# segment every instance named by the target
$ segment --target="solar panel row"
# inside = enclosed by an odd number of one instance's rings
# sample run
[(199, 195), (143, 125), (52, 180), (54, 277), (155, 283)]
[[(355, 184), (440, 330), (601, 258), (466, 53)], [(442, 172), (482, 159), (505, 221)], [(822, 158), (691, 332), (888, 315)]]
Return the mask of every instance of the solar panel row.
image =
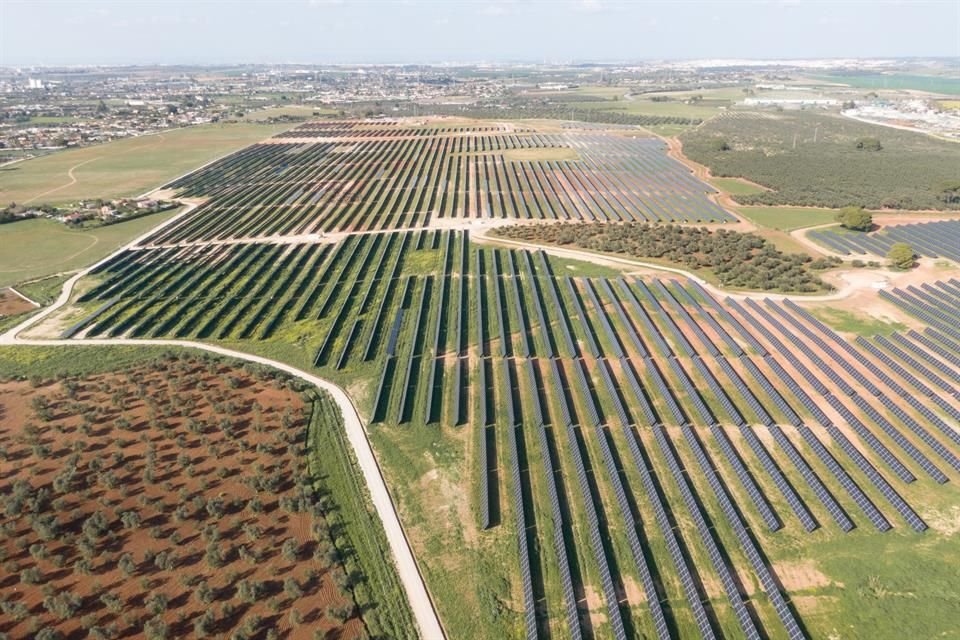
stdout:
[(760, 555), (755, 543), (747, 531), (742, 519), (718, 477), (710, 460), (691, 426), (682, 424), (681, 429), (698, 462), (702, 471), (719, 502), (722, 510), (731, 526), (738, 541), (783, 625), (789, 638), (793, 640), (799, 640), (805, 637), (799, 626), (795, 617), (783, 597), (778, 584)]
[(741, 594), (703, 516), (698, 503), (677, 459), (665, 428), (661, 426), (655, 426), (652, 431), (662, 455), (665, 459), (695, 525), (733, 609), (744, 635), (750, 640), (757, 640), (761, 637), (745, 605)]

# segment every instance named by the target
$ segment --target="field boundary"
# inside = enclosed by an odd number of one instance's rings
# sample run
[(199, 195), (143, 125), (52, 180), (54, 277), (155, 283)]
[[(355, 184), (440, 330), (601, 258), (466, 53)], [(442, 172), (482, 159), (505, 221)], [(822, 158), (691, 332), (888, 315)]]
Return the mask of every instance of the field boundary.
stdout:
[(41, 304), (33, 300), (17, 290), (12, 286), (6, 288), (17, 296), (38, 308), (42, 306)]

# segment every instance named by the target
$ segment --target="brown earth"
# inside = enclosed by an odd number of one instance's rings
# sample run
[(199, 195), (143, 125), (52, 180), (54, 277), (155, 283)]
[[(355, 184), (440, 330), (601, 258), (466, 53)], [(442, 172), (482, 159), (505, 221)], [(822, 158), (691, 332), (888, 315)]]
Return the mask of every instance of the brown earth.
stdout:
[(8, 287), (7, 289), (0, 289), (0, 317), (12, 316), (34, 310), (36, 307), (25, 300), (21, 297), (11, 291)]
[[(40, 629), (54, 629), (67, 638), (193, 637), (202, 616), (210, 621), (207, 634), (251, 638), (359, 638), (366, 634), (349, 591), (349, 579), (337, 558), (333, 537), (322, 515), (325, 503), (313, 494), (303, 451), (307, 423), (304, 403), (296, 392), (220, 364), (169, 360), (119, 373), (69, 379), (36, 387), (21, 381), (0, 382), (0, 551), (3, 563), (0, 573), (0, 632), (12, 638), (34, 637)], [(87, 634), (95, 626), (101, 635)]]

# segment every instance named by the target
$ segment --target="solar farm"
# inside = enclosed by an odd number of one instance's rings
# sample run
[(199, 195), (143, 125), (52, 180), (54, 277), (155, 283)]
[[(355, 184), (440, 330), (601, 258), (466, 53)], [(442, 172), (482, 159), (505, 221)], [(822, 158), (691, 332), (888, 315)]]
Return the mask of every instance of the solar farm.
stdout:
[[(620, 220), (694, 222), (732, 222), (733, 217), (704, 196), (714, 189), (692, 177), (683, 165), (666, 157), (664, 144), (655, 138), (599, 135), (588, 132), (540, 133), (528, 129), (505, 126), (416, 127), (358, 122), (306, 124), (264, 143), (254, 145), (167, 185), (185, 195), (212, 198), (182, 224), (157, 234), (150, 241), (156, 244), (293, 235), (420, 228), (443, 222), (480, 218), (513, 219)], [(552, 160), (549, 150), (569, 149), (577, 160)]]
[(876, 233), (839, 232), (831, 229), (809, 231), (808, 235), (831, 250), (844, 255), (864, 255), (868, 254), (885, 256), (894, 243), (906, 243), (919, 255), (932, 258), (944, 258), (960, 263), (960, 220), (946, 220), (933, 222), (889, 226)]
[[(852, 337), (823, 323), (803, 299), (721, 295), (683, 276), (580, 275), (578, 264), (537, 248), (507, 248), (474, 229), (492, 220), (723, 223), (737, 220), (707, 197), (712, 189), (667, 155), (661, 140), (617, 128), (538, 128), (504, 123), (415, 125), (403, 120), (311, 122), (203, 167), (164, 187), (205, 201), (192, 212), (100, 265), (90, 274), (57, 331), (62, 338), (141, 338), (205, 340), (274, 355), (347, 387), (368, 422), (368, 431), (448, 638), (813, 638), (831, 635), (838, 610), (866, 612), (836, 637), (882, 637), (870, 615), (882, 607), (850, 580), (882, 570), (829, 565), (831, 550), (937, 548), (960, 469), (960, 280), (949, 278), (880, 291), (876, 299), (908, 327), (887, 335)], [(918, 251), (945, 257), (958, 222), (893, 227), (871, 241), (907, 234)], [(917, 621), (917, 638), (947, 632), (935, 615)], [(799, 572), (798, 563), (822, 556), (824, 566)], [(847, 246), (823, 231), (818, 239), (839, 251)], [(908, 610), (887, 615), (899, 625), (912, 615)]]

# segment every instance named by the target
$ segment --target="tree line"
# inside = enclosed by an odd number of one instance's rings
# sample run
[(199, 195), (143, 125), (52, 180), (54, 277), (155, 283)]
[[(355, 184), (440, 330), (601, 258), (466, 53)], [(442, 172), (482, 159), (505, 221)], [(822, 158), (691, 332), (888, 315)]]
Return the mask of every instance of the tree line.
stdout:
[(833, 288), (815, 273), (838, 263), (836, 258), (814, 260), (806, 254), (786, 254), (757, 234), (675, 225), (652, 225), (645, 223), (579, 223), (562, 222), (527, 225), (513, 225), (495, 228), (492, 234), (515, 240), (560, 245), (569, 245), (593, 251), (622, 254), (638, 258), (663, 260), (691, 270), (709, 272), (715, 275), (720, 284), (726, 287), (786, 292), (825, 292)]

